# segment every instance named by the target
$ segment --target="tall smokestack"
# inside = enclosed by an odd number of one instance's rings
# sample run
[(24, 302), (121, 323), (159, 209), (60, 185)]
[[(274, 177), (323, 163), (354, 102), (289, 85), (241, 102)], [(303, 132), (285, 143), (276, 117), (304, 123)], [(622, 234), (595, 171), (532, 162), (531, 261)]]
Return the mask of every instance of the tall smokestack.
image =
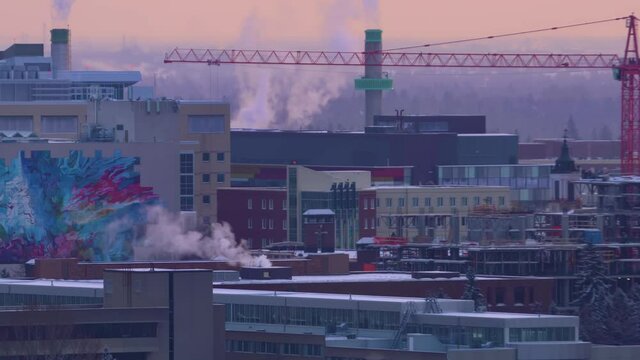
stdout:
[(382, 90), (392, 90), (392, 80), (387, 77), (383, 77), (382, 67), (381, 65), (382, 57), (381, 53), (382, 49), (382, 30), (376, 29), (365, 30), (365, 73), (364, 77), (355, 80), (355, 86), (356, 90), (365, 90), (365, 127), (374, 125), (373, 119), (374, 115), (380, 115), (382, 111)]
[(67, 71), (71, 70), (71, 60), (70, 37), (70, 29), (58, 28), (51, 30), (51, 47), (52, 69), (54, 78), (57, 78), (58, 71)]

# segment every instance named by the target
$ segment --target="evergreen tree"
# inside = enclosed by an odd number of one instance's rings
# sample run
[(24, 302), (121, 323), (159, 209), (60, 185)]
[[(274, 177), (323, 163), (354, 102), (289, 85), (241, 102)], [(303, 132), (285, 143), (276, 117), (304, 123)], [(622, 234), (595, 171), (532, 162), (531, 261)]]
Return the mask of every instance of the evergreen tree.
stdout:
[(581, 335), (583, 340), (599, 343), (603, 343), (607, 340), (605, 322), (608, 315), (610, 291), (612, 284), (611, 280), (607, 276), (607, 270), (605, 265), (600, 256), (593, 245), (589, 243), (579, 252), (577, 268), (577, 277), (575, 291), (575, 299), (572, 304), (579, 307), (580, 323)]
[(607, 315), (604, 321), (603, 326), (605, 330), (603, 337), (600, 342), (601, 343), (612, 345), (626, 345), (637, 344), (637, 331), (638, 325), (633, 315), (634, 311), (634, 305), (632, 300), (626, 295), (624, 291), (618, 288), (610, 298), (607, 304)]
[(632, 311), (630, 315), (633, 319), (635, 325), (632, 330), (635, 331), (634, 344), (640, 345), (640, 284), (635, 284), (629, 292), (629, 299), (632, 305)]
[(579, 140), (580, 138), (578, 131), (578, 129), (576, 125), (572, 115), (571, 114), (567, 123), (567, 129), (568, 137), (574, 139)]
[(486, 308), (486, 303), (484, 295), (481, 292), (476, 286), (475, 277), (475, 272), (471, 266), (468, 266), (466, 275), (467, 281), (465, 287), (464, 292), (461, 299), (474, 301), (474, 307), (475, 311), (481, 311)]

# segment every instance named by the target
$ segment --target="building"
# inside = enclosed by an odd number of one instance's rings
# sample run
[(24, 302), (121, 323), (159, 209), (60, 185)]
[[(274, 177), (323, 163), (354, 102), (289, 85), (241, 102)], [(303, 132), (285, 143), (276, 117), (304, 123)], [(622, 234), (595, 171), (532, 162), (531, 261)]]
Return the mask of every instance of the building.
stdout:
[(126, 260), (132, 257), (131, 241), (145, 232), (140, 226), (146, 223), (145, 209), (149, 206), (160, 205), (175, 213), (181, 212), (191, 226), (203, 226), (216, 220), (216, 191), (219, 186), (229, 186), (229, 105), (225, 103), (162, 100), (152, 101), (111, 101), (37, 101), (0, 103), (0, 165), (5, 186), (1, 189), (2, 195), (3, 237), (0, 246), (0, 258), (9, 262), (23, 262), (33, 257), (44, 256), (66, 257), (79, 256), (88, 260)]
[[(379, 116), (377, 121), (380, 125), (369, 126), (362, 132), (294, 131), (237, 129), (232, 131), (232, 164), (242, 164), (289, 165), (345, 167), (397, 167), (408, 166), (412, 167), (411, 184), (435, 184), (438, 179), (437, 165), (447, 165), (516, 164), (518, 160), (517, 151), (517, 134), (484, 134), (485, 122), (484, 116), (419, 116), (397, 117)], [(483, 133), (469, 133), (477, 130)]]
[(411, 242), (439, 242), (456, 243), (467, 240), (467, 216), (476, 208), (489, 208), (503, 210), (509, 209), (511, 205), (509, 188), (502, 186), (407, 186), (387, 187), (383, 186), (364, 189), (360, 195), (359, 203), (361, 216), (360, 228), (363, 235), (376, 236), (390, 238), (403, 238)]
[(0, 280), (0, 356), (8, 358), (32, 358), (40, 356), (58, 356), (81, 355), (87, 358), (113, 358), (130, 360), (199, 358), (225, 359), (220, 349), (224, 348), (224, 309), (218, 305), (213, 305), (210, 287), (211, 272), (202, 270), (179, 270), (146, 269), (142, 270), (107, 270), (104, 275), (104, 281), (83, 283), (47, 280)]
[[(0, 279), (0, 350), (11, 355), (26, 355), (37, 344), (39, 351), (46, 352), (55, 345), (63, 353), (75, 352), (105, 354), (124, 359), (160, 359), (205, 357), (211, 359), (305, 358), (336, 359), (363, 358), (424, 359), (466, 359), (482, 355), (498, 359), (557, 359), (559, 354), (565, 354), (567, 359), (604, 359), (598, 347), (578, 339), (578, 318), (571, 316), (493, 312), (473, 312), (473, 301), (414, 297), (382, 296), (229, 289), (211, 288), (212, 272), (203, 270), (171, 271), (159, 269), (107, 270), (102, 281), (18, 280)], [(27, 337), (30, 328), (56, 329), (42, 333), (56, 336)], [(625, 356), (634, 352), (634, 348), (610, 349)], [(38, 317), (33, 316), (36, 306)]]
[(50, 57), (46, 57), (44, 53), (44, 44), (14, 44), (0, 52), (0, 101), (20, 102), (25, 101), (57, 101), (103, 99), (127, 99), (130, 92), (134, 89), (133, 85), (141, 81), (141, 73), (137, 71), (77, 71), (72, 69), (70, 33), (69, 29), (51, 29), (51, 46)]

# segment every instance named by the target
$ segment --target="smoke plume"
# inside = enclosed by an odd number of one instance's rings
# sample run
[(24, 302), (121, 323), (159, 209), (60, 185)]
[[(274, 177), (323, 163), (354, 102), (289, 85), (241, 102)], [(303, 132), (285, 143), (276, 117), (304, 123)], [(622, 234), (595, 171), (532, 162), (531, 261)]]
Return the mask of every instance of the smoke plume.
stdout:
[(59, 21), (67, 21), (69, 17), (73, 4), (76, 0), (52, 0), (52, 3), (54, 20)]
[(268, 267), (272, 264), (264, 255), (258, 256), (253, 256), (246, 247), (244, 241), (238, 242), (228, 223), (215, 223), (211, 225), (211, 232), (207, 235), (197, 231), (185, 231), (186, 227), (184, 221), (178, 218), (161, 207), (157, 206), (148, 208), (147, 215), (148, 226), (141, 248), (136, 249), (136, 259), (141, 260), (158, 259), (176, 259), (192, 257), (215, 260), (223, 260), (233, 265), (260, 267)]

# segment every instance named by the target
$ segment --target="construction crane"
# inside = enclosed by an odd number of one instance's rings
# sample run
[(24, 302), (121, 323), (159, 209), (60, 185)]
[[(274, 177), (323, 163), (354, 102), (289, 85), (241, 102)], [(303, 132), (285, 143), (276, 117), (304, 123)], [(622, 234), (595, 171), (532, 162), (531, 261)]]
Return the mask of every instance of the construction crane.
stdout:
[[(366, 69), (364, 77), (354, 80), (356, 89), (365, 90), (365, 125), (373, 125), (373, 115), (381, 114), (382, 102), (382, 91), (392, 89), (392, 80), (383, 75), (382, 67), (492, 68), (573, 69), (612, 69), (615, 79), (621, 81), (621, 173), (625, 175), (640, 175), (640, 61), (637, 30), (638, 18), (633, 14), (628, 16), (549, 28), (430, 44), (383, 50), (382, 45), (381, 30), (365, 30), (365, 48), (363, 52), (321, 51), (210, 49), (186, 49), (176, 48), (167, 53), (164, 59), (164, 63), (198, 63), (211, 65), (232, 64), (308, 65), (337, 66), (362, 66)], [(525, 53), (521, 54), (509, 53), (444, 53), (407, 51), (412, 49), (534, 33), (588, 25), (619, 20), (626, 20), (627, 34), (625, 50), (622, 56), (615, 54), (547, 54)]]

